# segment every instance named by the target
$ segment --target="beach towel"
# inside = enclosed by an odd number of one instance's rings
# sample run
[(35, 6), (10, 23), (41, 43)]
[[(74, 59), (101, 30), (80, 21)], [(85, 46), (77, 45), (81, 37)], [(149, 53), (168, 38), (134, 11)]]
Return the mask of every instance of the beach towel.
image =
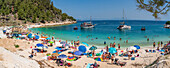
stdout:
[(86, 67), (86, 68), (90, 68), (90, 67), (92, 64), (93, 63), (88, 63)]

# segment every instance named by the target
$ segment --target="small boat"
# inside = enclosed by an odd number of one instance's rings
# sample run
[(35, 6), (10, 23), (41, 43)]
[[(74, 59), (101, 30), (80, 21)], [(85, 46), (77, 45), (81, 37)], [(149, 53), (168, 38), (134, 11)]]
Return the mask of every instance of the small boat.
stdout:
[(131, 26), (125, 25), (124, 18), (124, 9), (123, 12), (123, 22), (121, 22), (119, 23), (123, 25), (120, 25), (116, 28), (121, 30), (126, 29), (131, 29)]
[(91, 21), (91, 16), (90, 18), (90, 22), (87, 22), (81, 23), (80, 27), (83, 28), (94, 28), (96, 26), (94, 25), (93, 25)]
[(79, 28), (75, 27), (72, 29), (76, 30)]
[(164, 24), (164, 28), (170, 28), (170, 21), (167, 21), (165, 25)]
[(131, 26), (123, 25), (121, 25), (116, 28), (118, 29), (122, 29), (120, 30), (125, 29), (131, 29)]
[(166, 24), (165, 23), (164, 28), (169, 28), (170, 30), (170, 24)]
[(145, 31), (146, 30), (144, 26), (143, 28), (142, 26), (141, 31)]

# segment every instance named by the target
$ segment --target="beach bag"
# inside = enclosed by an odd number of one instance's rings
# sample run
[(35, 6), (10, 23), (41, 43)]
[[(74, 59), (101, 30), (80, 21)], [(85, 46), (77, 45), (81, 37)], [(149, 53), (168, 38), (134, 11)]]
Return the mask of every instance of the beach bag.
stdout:
[(131, 60), (135, 60), (135, 57), (132, 57)]

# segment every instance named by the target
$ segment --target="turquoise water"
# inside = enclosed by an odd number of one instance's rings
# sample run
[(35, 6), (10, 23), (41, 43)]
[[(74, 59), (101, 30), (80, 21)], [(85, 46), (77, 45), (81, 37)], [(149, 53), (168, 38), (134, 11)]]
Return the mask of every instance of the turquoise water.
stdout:
[[(70, 25), (58, 26), (53, 27), (35, 28), (31, 28), (32, 31), (37, 32), (39, 31), (40, 33), (44, 32), (46, 34), (53, 36), (57, 39), (58, 38), (63, 40), (67, 40), (69, 41), (73, 40), (75, 41), (80, 40), (80, 42), (85, 42), (91, 45), (104, 46), (106, 46), (103, 44), (105, 40), (106, 41), (108, 46), (111, 43), (116, 42), (116, 44), (120, 43), (121, 46), (126, 47), (137, 44), (141, 46), (145, 46), (152, 45), (153, 42), (162, 41), (169, 41), (170, 39), (170, 29), (167, 29), (163, 28), (165, 21), (150, 21), (134, 20), (130, 20), (126, 21), (127, 26), (128, 25), (131, 25), (131, 30), (127, 30), (121, 31), (116, 28), (120, 25), (121, 20), (94, 20), (96, 21), (91, 21), (95, 24), (97, 24), (95, 28), (89, 29), (82, 29), (79, 27), (81, 23), (85, 22), (87, 21), (79, 21), (75, 24)], [(145, 27), (146, 29), (146, 31), (140, 31), (141, 27)], [(73, 30), (73, 29), (76, 25), (79, 29), (77, 30)], [(125, 43), (123, 42), (127, 40), (128, 40), (128, 43)], [(149, 43), (147, 40), (148, 37), (150, 39)], [(122, 39), (120, 42), (119, 38), (123, 38)], [(106, 38), (108, 37), (112, 38), (110, 39)], [(114, 37), (116, 37), (116, 40), (114, 40)], [(79, 37), (79, 38), (76, 37), (80, 36)], [(88, 35), (88, 39), (87, 37)], [(96, 38), (97, 36), (97, 40)], [(147, 35), (147, 38), (146, 37)]]

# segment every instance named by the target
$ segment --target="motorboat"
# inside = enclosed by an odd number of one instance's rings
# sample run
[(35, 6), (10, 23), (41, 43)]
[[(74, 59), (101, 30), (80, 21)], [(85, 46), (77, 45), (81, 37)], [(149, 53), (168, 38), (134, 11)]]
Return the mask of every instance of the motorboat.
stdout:
[(91, 20), (91, 16), (90, 18), (90, 22), (87, 22), (81, 23), (80, 27), (83, 28), (94, 28), (95, 26), (95, 24), (92, 24)]
[(145, 31), (146, 30), (144, 26), (143, 28), (142, 26), (141, 31)]
[(85, 22), (81, 24), (81, 28), (94, 28), (96, 26), (90, 23)]
[(76, 30), (79, 28), (75, 27), (72, 29)]

